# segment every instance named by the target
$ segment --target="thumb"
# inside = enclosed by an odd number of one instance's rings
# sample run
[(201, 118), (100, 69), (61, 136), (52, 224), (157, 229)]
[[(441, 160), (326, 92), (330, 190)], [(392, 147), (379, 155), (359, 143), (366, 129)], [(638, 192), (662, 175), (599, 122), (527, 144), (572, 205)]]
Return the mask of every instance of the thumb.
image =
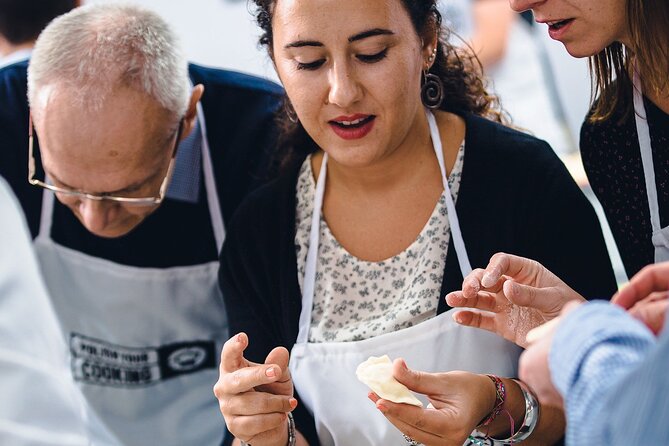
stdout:
[(433, 394), (439, 391), (439, 384), (433, 374), (409, 369), (403, 359), (396, 359), (393, 364), (393, 375), (396, 380), (407, 387), (410, 390), (420, 394), (429, 395)]
[(278, 381), (284, 381), (290, 378), (290, 374), (288, 366), (289, 362), (289, 353), (287, 349), (283, 347), (276, 347), (266, 356), (265, 364), (275, 364), (280, 367), (282, 372), (282, 376)]
[[(272, 364), (276, 367), (280, 368), (280, 375), (275, 382), (262, 386), (258, 387), (257, 390), (270, 393), (277, 395), (285, 395), (293, 397), (293, 385), (288, 365), (289, 363), (289, 351), (283, 347), (275, 347), (267, 356), (265, 362), (267, 365)], [(290, 406), (294, 408), (297, 401), (293, 399), (294, 402)]]
[(276, 347), (266, 356), (265, 364), (275, 364), (284, 369), (288, 369), (289, 357), (289, 353), (287, 349), (283, 347)]
[(543, 313), (554, 313), (557, 315), (566, 301), (556, 288), (551, 287), (545, 288), (539, 288), (534, 286), (521, 284), (511, 280), (507, 280), (504, 284), (503, 288), (504, 294), (511, 303), (519, 306), (537, 310)]

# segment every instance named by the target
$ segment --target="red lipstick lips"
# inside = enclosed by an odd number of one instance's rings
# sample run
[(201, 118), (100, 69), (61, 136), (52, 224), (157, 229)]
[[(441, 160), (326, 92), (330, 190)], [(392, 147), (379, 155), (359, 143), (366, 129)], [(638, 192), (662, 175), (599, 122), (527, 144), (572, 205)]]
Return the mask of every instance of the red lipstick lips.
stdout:
[(372, 129), (374, 125), (375, 115), (357, 114), (348, 116), (340, 116), (333, 119), (328, 122), (335, 134), (336, 134), (343, 139), (348, 140), (360, 139), (367, 135)]

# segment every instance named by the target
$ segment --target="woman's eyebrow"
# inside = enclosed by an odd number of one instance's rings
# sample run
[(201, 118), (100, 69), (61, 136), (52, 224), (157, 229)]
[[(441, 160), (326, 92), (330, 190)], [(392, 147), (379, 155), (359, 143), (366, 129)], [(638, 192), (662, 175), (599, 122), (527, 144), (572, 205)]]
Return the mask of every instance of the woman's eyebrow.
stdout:
[[(367, 30), (354, 35), (348, 38), (348, 41), (352, 43), (353, 42), (365, 39), (371, 37), (382, 35), (394, 35), (395, 33), (387, 29), (377, 28)], [(324, 47), (323, 43), (313, 40), (298, 40), (285, 45), (285, 49), (293, 48), (308, 47)]]
[(394, 35), (394, 33), (387, 29), (377, 28), (367, 30), (349, 37), (348, 40), (350, 42), (358, 41), (367, 38), (382, 35)]
[(310, 46), (317, 47), (323, 47), (324, 45), (320, 42), (316, 41), (302, 40), (297, 40), (299, 41), (292, 42), (288, 44), (283, 48), (287, 49), (292, 48), (297, 48)]

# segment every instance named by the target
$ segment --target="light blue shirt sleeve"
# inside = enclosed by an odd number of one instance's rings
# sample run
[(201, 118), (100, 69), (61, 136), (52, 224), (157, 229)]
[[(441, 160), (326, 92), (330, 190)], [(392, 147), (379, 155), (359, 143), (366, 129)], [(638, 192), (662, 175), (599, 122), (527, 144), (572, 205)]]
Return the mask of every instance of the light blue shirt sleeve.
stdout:
[(6, 182), (0, 177), (0, 396), (0, 444), (16, 446), (94, 445), (106, 446), (118, 444), (87, 405), (69, 370), (67, 346), (38, 267), (27, 227), (18, 204)]
[(564, 398), (567, 418), (567, 430), (566, 439), (568, 445), (627, 445), (646, 444), (669, 445), (669, 381), (667, 369), (669, 365), (669, 330), (665, 330), (658, 343), (652, 333), (643, 325), (617, 306), (602, 302), (593, 302), (584, 305), (572, 312), (561, 323), (556, 332), (549, 356), (549, 365), (554, 383)]

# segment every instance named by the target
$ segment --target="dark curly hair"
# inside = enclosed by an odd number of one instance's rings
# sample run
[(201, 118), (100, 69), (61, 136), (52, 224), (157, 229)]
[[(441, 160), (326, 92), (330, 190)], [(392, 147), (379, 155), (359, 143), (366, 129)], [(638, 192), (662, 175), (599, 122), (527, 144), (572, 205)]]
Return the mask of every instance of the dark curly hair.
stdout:
[[(506, 123), (506, 117), (501, 110), (498, 99), (486, 91), (485, 84), (481, 76), (482, 66), (470, 48), (459, 48), (449, 43), (451, 31), (442, 26), (441, 15), (437, 9), (436, 0), (400, 0), (409, 15), (418, 36), (428, 36), (439, 30), (436, 58), (430, 72), (441, 79), (444, 89), (444, 101), (439, 109), (459, 114), (470, 113), (488, 118), (495, 121)], [(280, 132), (278, 144), (278, 167), (282, 169), (294, 161), (303, 159), (307, 154), (312, 153), (318, 149), (317, 145), (304, 129), (300, 122), (292, 122), (284, 112), (278, 115)], [(272, 13), (277, 0), (253, 0), (257, 8), (256, 19), (263, 32), (260, 38), (260, 44), (266, 47), (271, 57), (273, 44), (272, 23)]]

